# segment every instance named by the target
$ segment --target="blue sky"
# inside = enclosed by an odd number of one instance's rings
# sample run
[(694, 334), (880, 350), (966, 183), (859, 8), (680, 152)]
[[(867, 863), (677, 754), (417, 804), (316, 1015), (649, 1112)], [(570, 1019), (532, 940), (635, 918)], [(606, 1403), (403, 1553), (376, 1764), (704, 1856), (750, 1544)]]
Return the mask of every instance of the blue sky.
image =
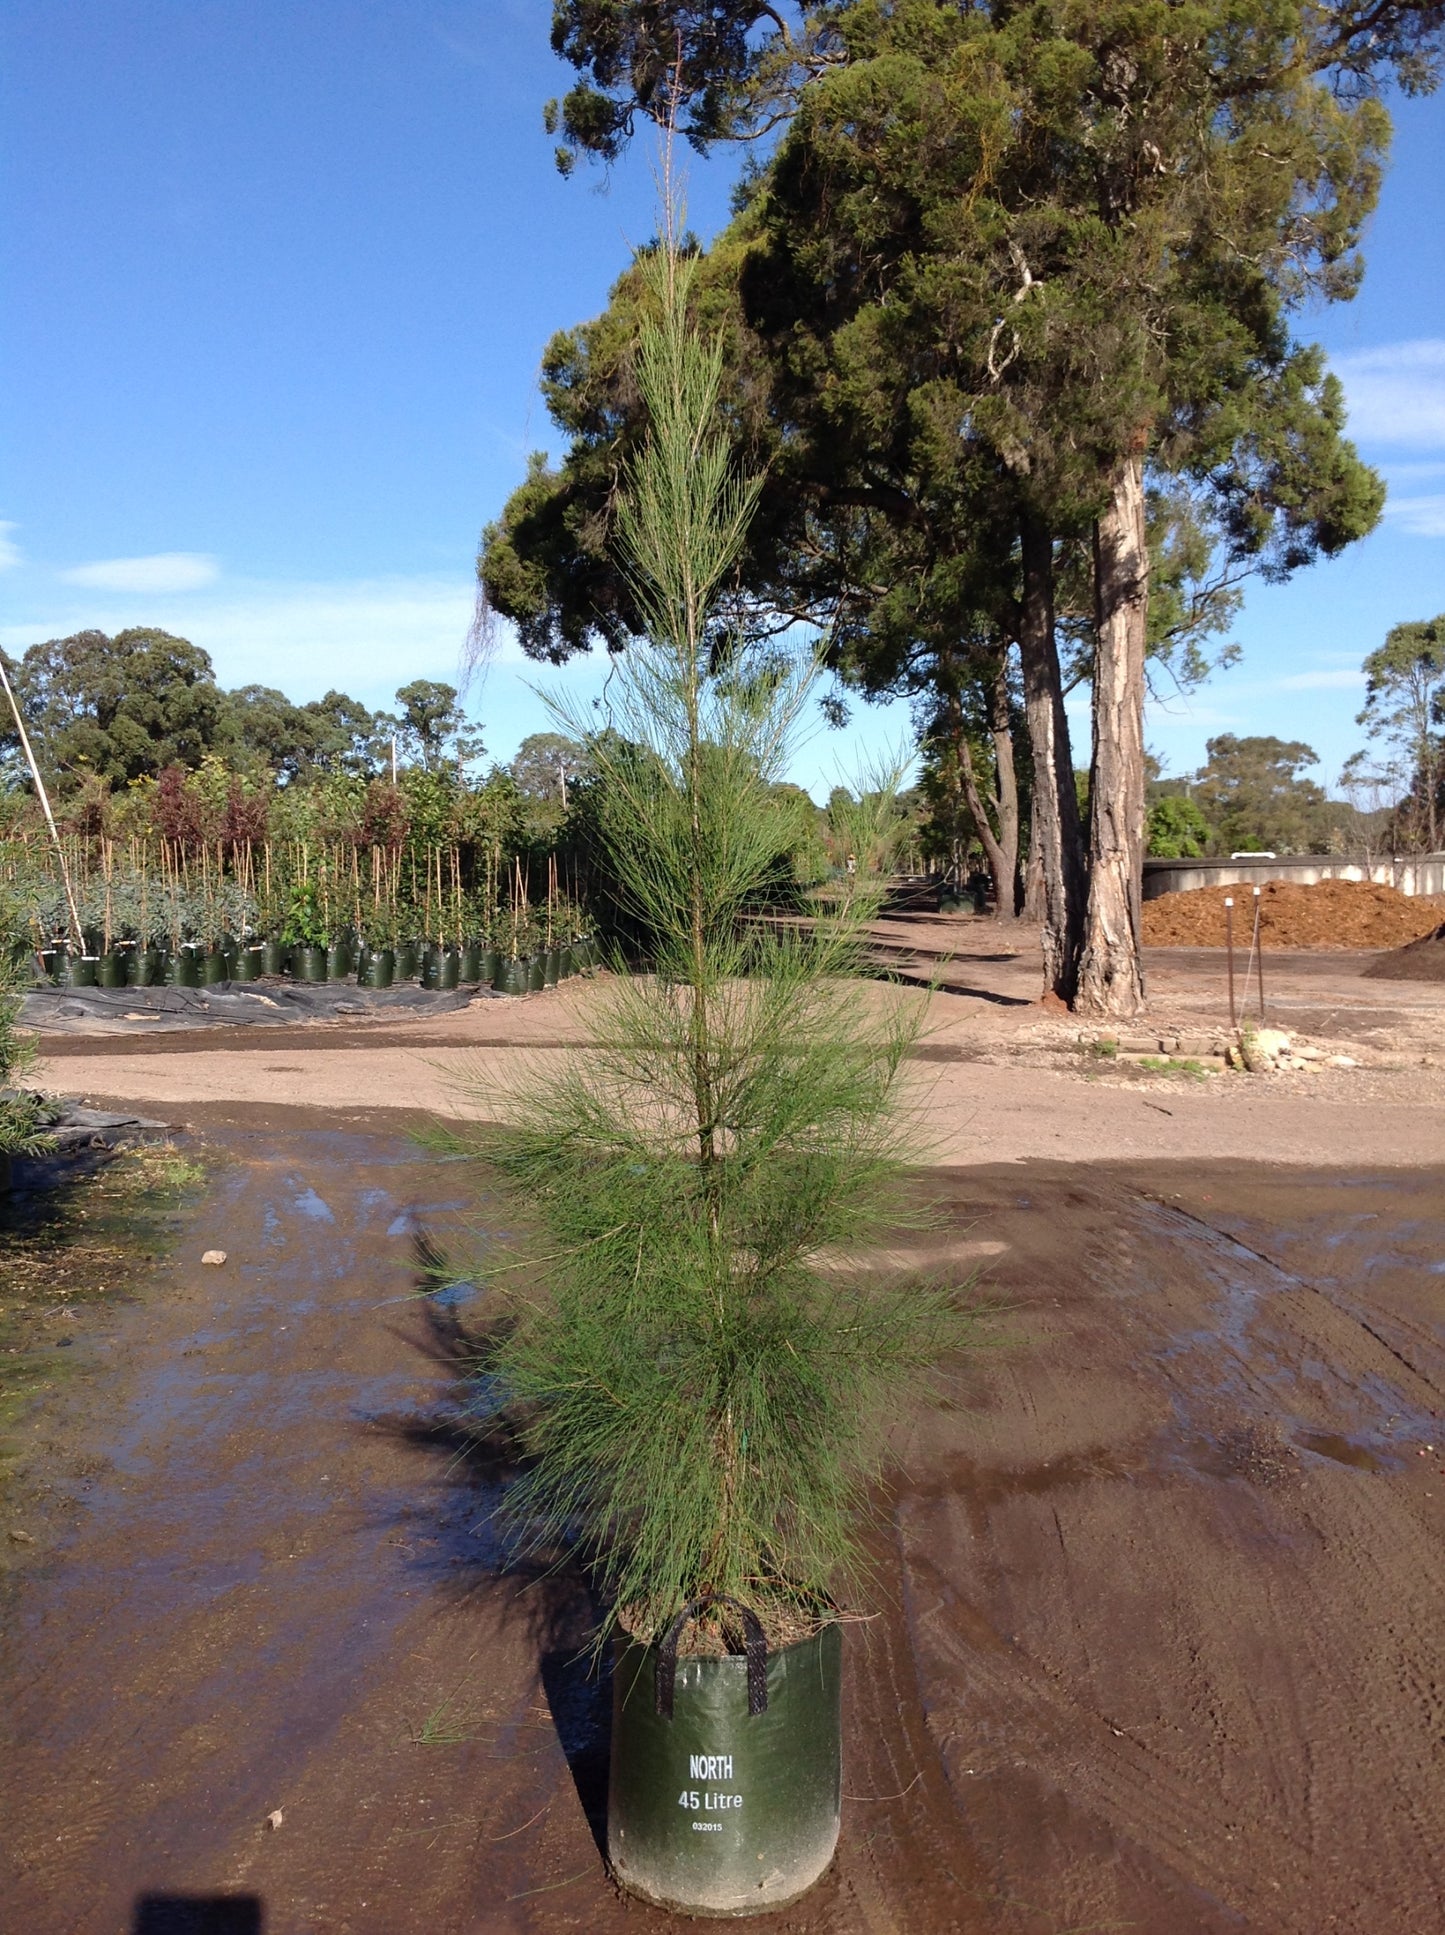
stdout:
[[(535, 386), (539, 357), (551, 331), (597, 312), (633, 244), (653, 231), (654, 188), (645, 144), (609, 175), (556, 176), (540, 107), (569, 77), (548, 52), (546, 0), (425, 5), (413, 0), (5, 0), (0, 7), (0, 133), (6, 218), (0, 244), (0, 348), (8, 378), (0, 405), (0, 640), (10, 651), (87, 626), (161, 625), (207, 648), (224, 685), (263, 681), (304, 700), (336, 685), (379, 707), (411, 677), (454, 678), (472, 607), (476, 536), (521, 476), (527, 450), (554, 444)], [(1301, 332), (1325, 344), (1349, 391), (1353, 433), (1392, 488), (1384, 528), (1344, 557), (1280, 587), (1253, 587), (1235, 631), (1243, 661), (1192, 698), (1152, 705), (1148, 739), (1174, 772), (1196, 765), (1211, 732), (1275, 732), (1313, 744), (1327, 782), (1358, 743), (1359, 662), (1394, 622), (1445, 610), (1445, 98), (1399, 105), (1395, 160), (1369, 240), (1367, 284), (1356, 303), (1302, 319)], [(529, 684), (558, 677), (582, 695), (601, 687), (598, 664), (548, 674), (506, 644), (471, 703), (498, 758), (548, 721)], [(823, 792), (858, 753), (906, 734), (905, 712), (861, 709), (845, 734), (816, 733), (798, 755), (796, 777)], [(723, 222), (735, 156), (691, 166), (690, 217), (705, 235)], [(1076, 758), (1086, 759), (1087, 717), (1075, 715)]]

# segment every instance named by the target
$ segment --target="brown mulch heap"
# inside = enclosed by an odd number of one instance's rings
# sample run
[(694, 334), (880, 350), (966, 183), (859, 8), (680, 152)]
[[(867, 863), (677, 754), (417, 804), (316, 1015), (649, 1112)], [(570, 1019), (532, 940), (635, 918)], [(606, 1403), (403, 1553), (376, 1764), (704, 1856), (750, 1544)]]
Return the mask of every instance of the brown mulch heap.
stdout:
[[(1278, 949), (1395, 949), (1438, 929), (1445, 907), (1438, 898), (1405, 895), (1383, 884), (1329, 878), (1311, 885), (1282, 881), (1266, 882), (1261, 890), (1261, 931), (1263, 947)], [(1144, 903), (1142, 914), (1143, 941), (1149, 946), (1224, 947), (1226, 938), (1224, 899), (1234, 896), (1234, 944), (1249, 946), (1253, 923), (1253, 885), (1239, 884), (1167, 894)]]
[(1445, 922), (1430, 933), (1389, 954), (1365, 970), (1367, 978), (1432, 982), (1445, 981)]

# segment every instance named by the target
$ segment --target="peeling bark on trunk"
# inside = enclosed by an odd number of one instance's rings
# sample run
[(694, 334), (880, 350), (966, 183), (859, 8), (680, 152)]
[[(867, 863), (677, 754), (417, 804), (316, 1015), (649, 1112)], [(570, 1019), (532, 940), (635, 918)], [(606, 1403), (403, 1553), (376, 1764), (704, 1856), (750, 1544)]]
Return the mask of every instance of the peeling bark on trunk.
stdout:
[(1085, 876), (1078, 812), (1055, 632), (1052, 537), (1037, 520), (1026, 516), (1021, 527), (1023, 582), (1019, 635), (1026, 713), (1034, 771), (1032, 814), (1033, 857), (1039, 865), (1043, 890), (1042, 934), (1045, 990), (1072, 1007), (1075, 994), (1085, 908)]
[(1081, 1012), (1118, 1017), (1136, 1016), (1146, 1004), (1139, 940), (1145, 801), (1143, 717), (1149, 578), (1142, 457), (1127, 458), (1113, 479), (1110, 504), (1095, 528), (1096, 659), (1093, 689), (1093, 754), (1091, 766), (1089, 888), (1084, 944), (1079, 966), (1077, 1004)]

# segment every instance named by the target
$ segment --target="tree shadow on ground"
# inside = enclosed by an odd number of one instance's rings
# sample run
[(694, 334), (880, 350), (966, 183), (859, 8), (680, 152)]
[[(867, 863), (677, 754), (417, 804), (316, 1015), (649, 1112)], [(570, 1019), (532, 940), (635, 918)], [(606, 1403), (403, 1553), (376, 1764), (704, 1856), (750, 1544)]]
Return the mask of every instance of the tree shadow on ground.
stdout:
[(575, 1553), (537, 1542), (526, 1524), (504, 1514), (507, 1489), (526, 1469), (526, 1453), (506, 1410), (489, 1406), (484, 1365), (492, 1324), (470, 1315), (472, 1298), (454, 1293), (472, 1287), (448, 1282), (443, 1255), (425, 1230), (416, 1231), (417, 1321), (398, 1333), (446, 1377), (453, 1399), (432, 1410), (376, 1421), (402, 1441), (437, 1458), (446, 1503), (427, 1517), (434, 1536), (417, 1565), (434, 1588), (457, 1600), (483, 1594), (508, 1625), (521, 1628), (537, 1660), (542, 1691), (589, 1830), (604, 1861), (612, 1714), (611, 1655), (593, 1644), (604, 1612)]

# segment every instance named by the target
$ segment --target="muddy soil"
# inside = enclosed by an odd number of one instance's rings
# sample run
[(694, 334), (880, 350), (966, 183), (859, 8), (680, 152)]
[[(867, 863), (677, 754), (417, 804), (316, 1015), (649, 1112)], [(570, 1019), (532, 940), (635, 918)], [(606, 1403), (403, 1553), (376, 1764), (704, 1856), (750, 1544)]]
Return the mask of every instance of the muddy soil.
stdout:
[[(1445, 1517), (1445, 1173), (1017, 1163), (939, 1176), (944, 1222), (919, 1243), (920, 1259), (960, 1275), (980, 1265), (1008, 1308), (998, 1348), (947, 1373), (943, 1410), (899, 1423), (905, 1467), (876, 1532), (876, 1617), (850, 1628), (845, 1825), (836, 1866), (804, 1903), (758, 1924), (801, 1935), (1055, 1935), (1087, 1929), (1275, 1935), (1433, 1930), (1445, 1919), (1438, 1584)], [(410, 1146), (395, 1114), (353, 1120), (232, 1106), (205, 1129), (225, 1156), (182, 1244), (139, 1301), (77, 1346), (78, 1377), (34, 1423), (29, 1485), (12, 1503), (37, 1545), (8, 1588), (0, 1672), (4, 1924), (24, 1934), (433, 1935), (684, 1927), (613, 1894), (598, 1849), (606, 1766), (605, 1699), (575, 1657), (588, 1612), (579, 1582), (500, 1577), (489, 1477), (458, 1456), (454, 1419), (457, 1330), (481, 1303), (413, 1297), (415, 1240), (469, 1214), (463, 1172)]]

